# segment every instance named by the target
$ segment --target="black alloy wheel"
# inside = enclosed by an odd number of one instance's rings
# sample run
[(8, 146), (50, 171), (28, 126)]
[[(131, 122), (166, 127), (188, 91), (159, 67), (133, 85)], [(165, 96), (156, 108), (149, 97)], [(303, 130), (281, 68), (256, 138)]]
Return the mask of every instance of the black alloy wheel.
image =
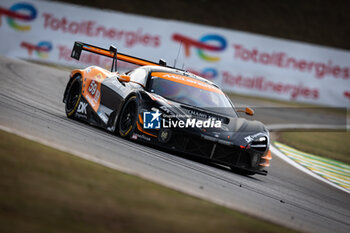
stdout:
[(67, 94), (66, 102), (65, 104), (65, 108), (66, 114), (68, 118), (74, 118), (74, 115), (77, 110), (79, 102), (81, 98), (81, 87), (82, 89), (81, 80), (81, 76), (79, 75), (74, 78), (70, 84)]
[(120, 115), (118, 127), (119, 131), (119, 133), (122, 137), (126, 137), (131, 136), (134, 130), (136, 124), (137, 114), (137, 105), (136, 96), (132, 96), (132, 97), (128, 99), (128, 100), (123, 107), (122, 111)]

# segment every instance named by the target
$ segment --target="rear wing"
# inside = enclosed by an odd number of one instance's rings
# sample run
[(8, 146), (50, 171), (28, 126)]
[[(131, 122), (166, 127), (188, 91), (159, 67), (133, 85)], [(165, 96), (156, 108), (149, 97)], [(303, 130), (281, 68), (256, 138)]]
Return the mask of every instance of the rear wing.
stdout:
[(117, 72), (117, 59), (130, 63), (142, 66), (146, 65), (150, 65), (163, 66), (167, 67), (166, 62), (160, 58), (159, 63), (157, 63), (139, 58), (124, 54), (120, 53), (117, 53), (117, 49), (115, 46), (111, 45), (109, 49), (109, 50), (92, 45), (81, 42), (76, 41), (74, 44), (71, 55), (71, 57), (79, 61), (81, 53), (83, 50), (87, 51), (104, 56), (109, 57), (113, 59), (111, 70), (113, 73), (113, 68), (115, 72), (116, 70)]

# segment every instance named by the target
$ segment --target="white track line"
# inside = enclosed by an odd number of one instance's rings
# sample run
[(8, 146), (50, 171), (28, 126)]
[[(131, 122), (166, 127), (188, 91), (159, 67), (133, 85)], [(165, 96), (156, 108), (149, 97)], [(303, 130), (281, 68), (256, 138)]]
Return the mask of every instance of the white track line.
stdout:
[(328, 184), (332, 186), (345, 192), (350, 194), (350, 192), (349, 190), (335, 184), (324, 178), (320, 176), (303, 166), (289, 158), (288, 156), (284, 154), (279, 150), (271, 144), (270, 147), (271, 152), (273, 152), (273, 154), (278, 156), (278, 157), (282, 159), (286, 162), (300, 170), (315, 178)]

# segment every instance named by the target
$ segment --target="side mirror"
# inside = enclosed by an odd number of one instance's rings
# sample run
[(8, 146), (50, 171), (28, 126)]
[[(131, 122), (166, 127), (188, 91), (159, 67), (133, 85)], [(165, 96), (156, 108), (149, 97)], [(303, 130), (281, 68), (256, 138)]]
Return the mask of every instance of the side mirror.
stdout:
[(253, 116), (255, 113), (253, 109), (249, 107), (246, 107), (245, 112), (247, 115)]
[(118, 79), (120, 80), (118, 81), (125, 82), (130, 82), (130, 76), (126, 75), (120, 75)]
[(252, 108), (248, 107), (246, 107), (244, 111), (242, 110), (237, 110), (237, 112), (244, 112), (248, 115), (253, 116), (255, 112), (254, 111)]

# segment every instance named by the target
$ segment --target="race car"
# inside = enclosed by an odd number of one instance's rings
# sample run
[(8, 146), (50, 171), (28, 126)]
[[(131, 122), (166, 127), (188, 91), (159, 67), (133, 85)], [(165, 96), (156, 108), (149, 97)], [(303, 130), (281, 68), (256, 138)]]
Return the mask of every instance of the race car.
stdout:
[[(179, 153), (185, 156), (198, 156), (212, 162), (228, 166), (234, 171), (248, 175), (260, 174), (267, 175), (266, 167), (270, 166), (271, 154), (269, 149), (270, 143), (269, 132), (261, 122), (248, 120), (239, 116), (236, 109), (230, 100), (217, 85), (212, 82), (187, 71), (168, 66), (165, 61), (161, 59), (158, 63), (116, 52), (116, 47), (112, 46), (106, 49), (80, 42), (75, 42), (71, 56), (79, 61), (82, 51), (86, 51), (112, 58), (112, 67), (110, 71), (96, 66), (73, 70), (70, 74), (70, 78), (65, 88), (63, 100), (67, 117), (87, 122), (128, 139), (138, 141)], [(125, 73), (118, 73), (117, 68), (117, 60), (134, 64), (138, 67)], [(247, 107), (244, 112), (249, 115), (253, 115), (254, 111)]]

